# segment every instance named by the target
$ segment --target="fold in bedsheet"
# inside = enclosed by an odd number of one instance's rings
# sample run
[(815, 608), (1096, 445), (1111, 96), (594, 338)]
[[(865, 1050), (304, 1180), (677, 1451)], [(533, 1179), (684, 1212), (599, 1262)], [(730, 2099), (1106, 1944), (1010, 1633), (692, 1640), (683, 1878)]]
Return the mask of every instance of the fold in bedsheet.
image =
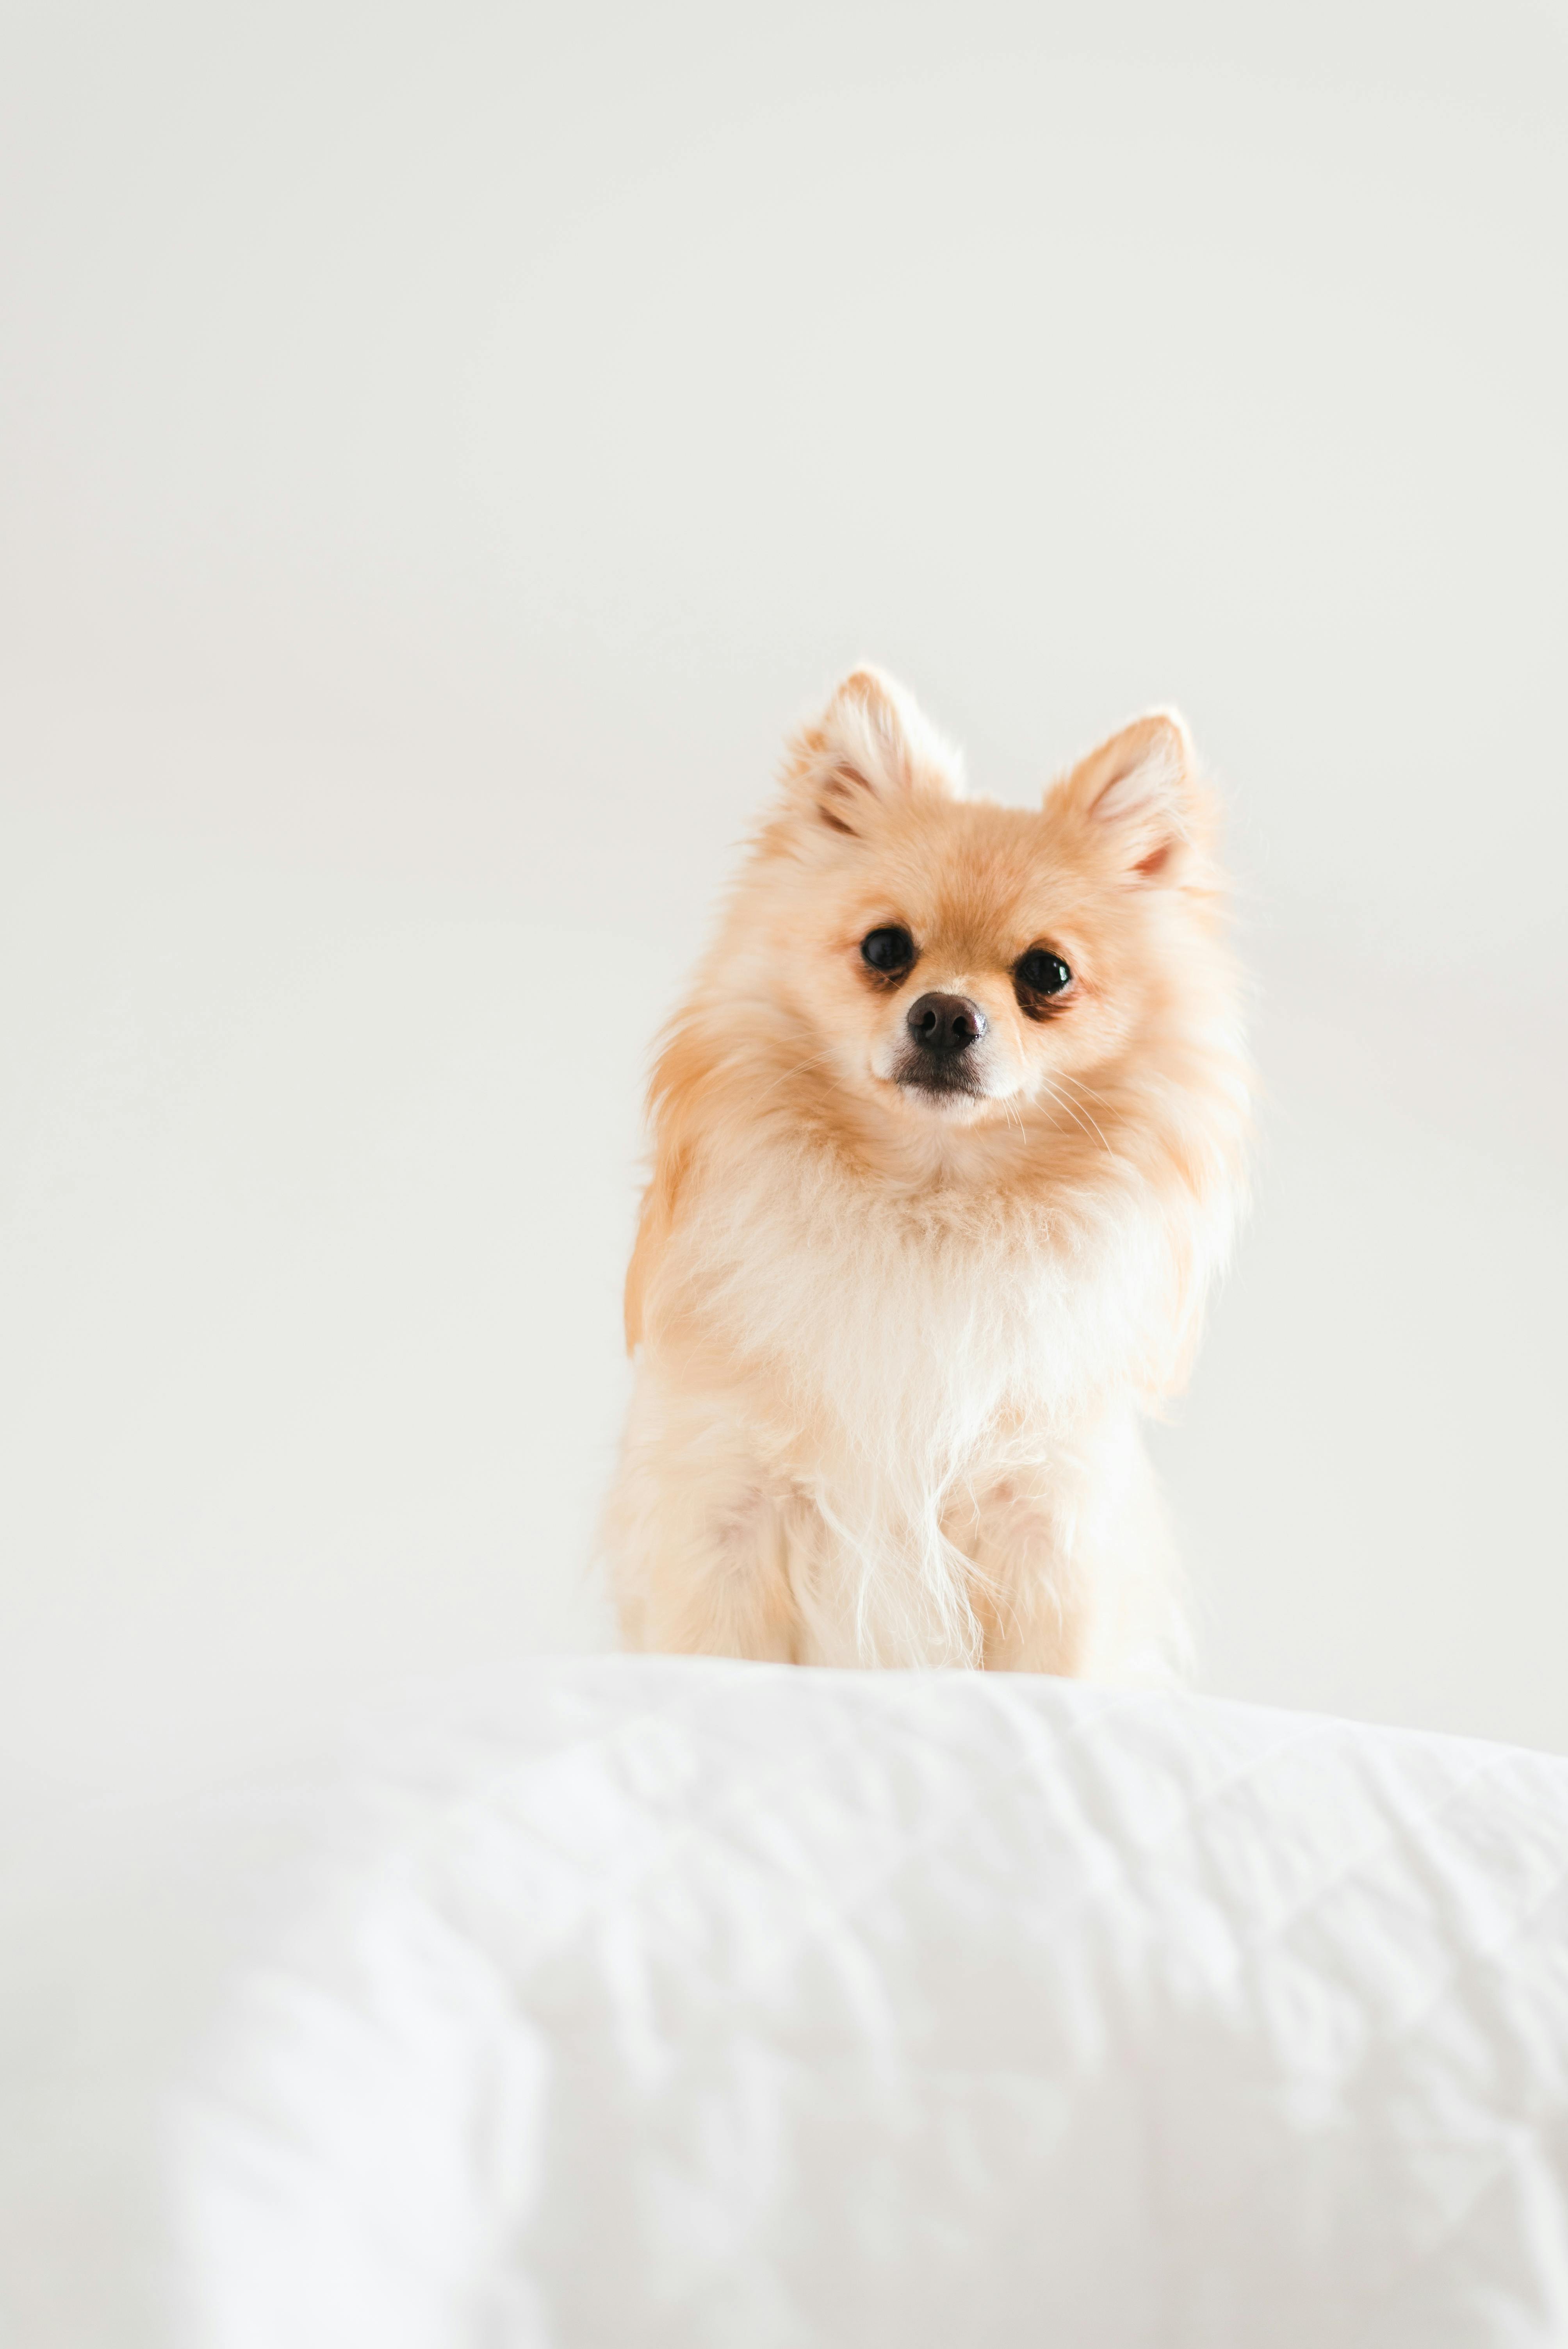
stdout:
[(811, 1671), (704, 1661), (600, 1660), (516, 1668), (398, 1735), (334, 1812), (292, 1923), (237, 1970), (221, 2033), (181, 2093), (173, 2165), (188, 2338), (201, 2349), (975, 2349), (1012, 2344), (1449, 2347), (1568, 2342), (1568, 1763), (1509, 1750), (1167, 1696), (1119, 1695), (1039, 1679)]

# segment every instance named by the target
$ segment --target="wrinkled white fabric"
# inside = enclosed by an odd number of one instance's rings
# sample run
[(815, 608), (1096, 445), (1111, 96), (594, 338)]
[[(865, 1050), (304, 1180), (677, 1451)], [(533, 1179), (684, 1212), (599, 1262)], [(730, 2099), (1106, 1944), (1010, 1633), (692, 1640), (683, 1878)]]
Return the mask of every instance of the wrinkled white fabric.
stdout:
[(1029, 1677), (812, 1671), (709, 1661), (594, 1660), (519, 1668), (388, 1749), (329, 1835), (294, 1925), (238, 1973), (222, 2032), (182, 2095), (173, 2150), (188, 2339), (210, 2349), (985, 2349), (996, 2345), (1431, 2349), (1568, 2343), (1568, 1763), (1510, 1750), (1162, 1695), (1121, 1695)]

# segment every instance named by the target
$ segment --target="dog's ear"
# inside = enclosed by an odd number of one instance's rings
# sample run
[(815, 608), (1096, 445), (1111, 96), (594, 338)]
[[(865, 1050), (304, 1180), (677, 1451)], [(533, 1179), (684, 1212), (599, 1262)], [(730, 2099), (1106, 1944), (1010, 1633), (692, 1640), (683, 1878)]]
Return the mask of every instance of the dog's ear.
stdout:
[(1086, 756), (1047, 795), (1047, 806), (1068, 808), (1113, 854), (1129, 876), (1150, 881), (1175, 872), (1201, 829), (1206, 801), (1188, 728), (1174, 709), (1156, 709), (1133, 720)]
[(858, 837), (875, 816), (877, 808), (911, 796), (958, 797), (963, 788), (958, 755), (937, 736), (911, 697), (877, 668), (861, 664), (841, 680), (820, 717), (800, 730), (790, 744), (786, 782), (790, 798), (817, 823), (838, 834)]

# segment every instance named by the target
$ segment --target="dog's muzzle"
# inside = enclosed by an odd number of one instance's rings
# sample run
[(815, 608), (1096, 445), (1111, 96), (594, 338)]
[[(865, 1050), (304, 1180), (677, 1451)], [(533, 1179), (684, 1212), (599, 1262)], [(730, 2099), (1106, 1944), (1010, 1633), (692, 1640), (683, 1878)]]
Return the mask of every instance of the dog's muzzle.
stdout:
[(931, 992), (920, 997), (908, 1010), (906, 1027), (910, 1040), (895, 1073), (899, 1083), (928, 1092), (977, 1093), (983, 1091), (974, 1060), (967, 1058), (985, 1035), (988, 1025), (984, 1010), (971, 999), (961, 996)]

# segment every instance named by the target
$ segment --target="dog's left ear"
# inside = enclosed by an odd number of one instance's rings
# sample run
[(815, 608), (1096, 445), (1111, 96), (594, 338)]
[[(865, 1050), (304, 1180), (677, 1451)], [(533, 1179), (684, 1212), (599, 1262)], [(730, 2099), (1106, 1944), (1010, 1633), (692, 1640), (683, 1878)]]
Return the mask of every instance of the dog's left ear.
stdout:
[(820, 716), (793, 738), (786, 781), (792, 798), (803, 804), (817, 823), (838, 834), (857, 838), (874, 822), (880, 808), (913, 796), (959, 796), (963, 787), (958, 755), (937, 736), (910, 695), (877, 668), (861, 664), (840, 683)]
[(1129, 876), (1152, 881), (1181, 862), (1181, 853), (1195, 841), (1204, 798), (1191, 737), (1182, 718), (1172, 709), (1157, 709), (1136, 719), (1084, 758), (1047, 796), (1047, 804), (1068, 807), (1114, 854)]

